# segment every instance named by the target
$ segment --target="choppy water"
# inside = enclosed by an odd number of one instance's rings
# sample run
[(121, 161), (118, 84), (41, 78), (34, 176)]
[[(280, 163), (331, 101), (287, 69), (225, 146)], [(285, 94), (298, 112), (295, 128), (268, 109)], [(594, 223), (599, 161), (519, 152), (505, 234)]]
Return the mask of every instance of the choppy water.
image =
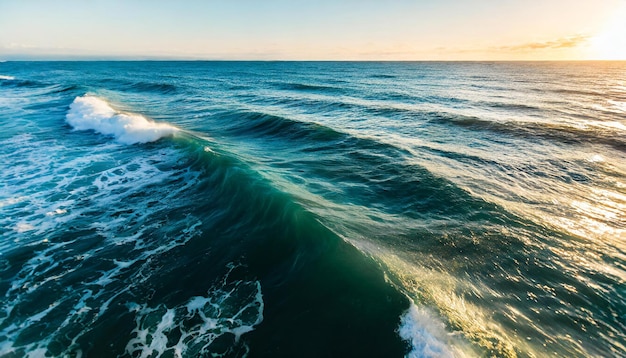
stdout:
[(180, 356), (319, 357), (323, 356), (422, 357), (485, 356), (621, 356), (626, 349), (626, 63), (468, 63), (144, 62), (8, 62), (0, 64), (0, 356)]

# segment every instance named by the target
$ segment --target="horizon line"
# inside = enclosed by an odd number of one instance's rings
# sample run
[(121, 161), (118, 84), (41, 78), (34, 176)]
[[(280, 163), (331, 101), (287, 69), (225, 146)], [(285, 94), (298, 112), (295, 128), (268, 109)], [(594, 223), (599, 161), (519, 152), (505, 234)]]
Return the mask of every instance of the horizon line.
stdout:
[(390, 59), (242, 59), (232, 59), (218, 58), (214, 59), (208, 58), (206, 59), (166, 58), (84, 58), (65, 58), (61, 59), (41, 58), (0, 59), (0, 63), (15, 62), (510, 62), (508, 63), (517, 62), (626, 62), (626, 59), (518, 59), (464, 59), (460, 60), (450, 59), (400, 59), (396, 60)]

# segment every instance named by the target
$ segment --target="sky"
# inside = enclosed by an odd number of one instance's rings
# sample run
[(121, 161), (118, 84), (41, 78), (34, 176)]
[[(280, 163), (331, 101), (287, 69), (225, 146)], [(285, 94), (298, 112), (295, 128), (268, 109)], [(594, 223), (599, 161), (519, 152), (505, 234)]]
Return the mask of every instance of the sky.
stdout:
[(626, 59), (626, 0), (294, 0), (180, 0), (176, 1), (144, 0), (0, 0), (0, 60), (27, 59), (177, 59), (254, 60), (551, 60)]

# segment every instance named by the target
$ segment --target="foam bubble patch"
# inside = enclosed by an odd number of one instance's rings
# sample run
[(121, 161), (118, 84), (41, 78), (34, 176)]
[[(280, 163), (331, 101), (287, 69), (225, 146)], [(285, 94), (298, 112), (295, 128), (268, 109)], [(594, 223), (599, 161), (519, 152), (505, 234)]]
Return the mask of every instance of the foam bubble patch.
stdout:
[(403, 315), (398, 333), (402, 339), (410, 342), (412, 349), (406, 357), (411, 358), (442, 357), (449, 358), (462, 356), (461, 352), (455, 352), (446, 341), (447, 333), (443, 323), (425, 310), (417, 307), (416, 305), (412, 304), (407, 312)]
[(242, 335), (251, 331), (262, 322), (264, 304), (261, 291), (261, 284), (257, 281), (236, 281), (231, 283), (222, 282), (223, 286), (217, 287), (209, 291), (207, 296), (194, 296), (185, 303), (172, 308), (161, 305), (154, 308), (134, 303), (128, 305), (129, 310), (135, 313), (136, 326), (132, 333), (134, 337), (126, 345), (126, 354), (137, 357), (170, 356), (177, 357), (208, 356), (217, 357), (239, 355), (248, 351), (248, 346), (239, 343)]
[[(0, 357), (51, 357), (80, 356), (97, 326), (108, 320), (112, 310), (134, 300), (140, 302), (148, 287), (162, 280), (160, 267), (171, 261), (170, 255), (180, 254), (191, 240), (197, 240), (202, 232), (202, 221), (189, 211), (189, 200), (184, 194), (198, 183), (200, 173), (182, 164), (187, 154), (169, 146), (162, 148), (143, 148), (107, 143), (95, 146), (71, 147), (62, 139), (37, 140), (34, 135), (24, 134), (0, 141), (0, 185), (0, 237), (0, 297)], [(123, 352), (128, 338), (124, 337), (117, 342), (116, 352)], [(131, 324), (122, 334), (130, 335), (133, 328)], [(181, 310), (187, 312), (187, 296)], [(251, 283), (249, 292), (255, 292)]]
[(76, 130), (93, 130), (99, 133), (115, 137), (118, 142), (125, 144), (145, 143), (155, 141), (161, 138), (172, 135), (180, 129), (166, 123), (159, 123), (151, 121), (140, 115), (129, 113), (121, 113), (115, 110), (105, 101), (99, 98), (92, 96), (75, 97), (66, 116), (66, 121)]

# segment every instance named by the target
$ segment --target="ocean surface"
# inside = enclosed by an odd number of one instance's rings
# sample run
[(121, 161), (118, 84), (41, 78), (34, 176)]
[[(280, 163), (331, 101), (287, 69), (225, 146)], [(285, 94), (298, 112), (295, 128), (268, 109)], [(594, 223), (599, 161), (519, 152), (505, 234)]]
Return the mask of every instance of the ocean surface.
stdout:
[(472, 63), (398, 62), (2, 62), (0, 68), (0, 357), (467, 357), (626, 356), (626, 62)]

